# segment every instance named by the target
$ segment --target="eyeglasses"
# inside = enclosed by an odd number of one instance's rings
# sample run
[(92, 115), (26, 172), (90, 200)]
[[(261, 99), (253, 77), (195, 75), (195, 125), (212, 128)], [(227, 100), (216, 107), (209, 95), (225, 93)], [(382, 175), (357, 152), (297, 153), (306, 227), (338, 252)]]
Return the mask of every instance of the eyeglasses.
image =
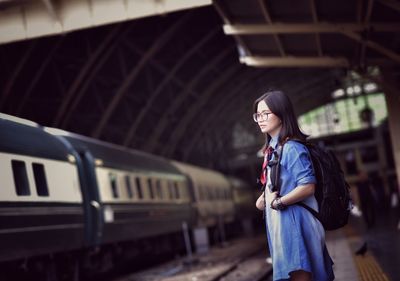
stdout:
[(273, 113), (271, 112), (264, 111), (260, 113), (254, 113), (253, 115), (253, 119), (255, 122), (259, 122), (259, 121), (263, 120), (267, 121), (269, 117), (270, 113), (271, 114)]

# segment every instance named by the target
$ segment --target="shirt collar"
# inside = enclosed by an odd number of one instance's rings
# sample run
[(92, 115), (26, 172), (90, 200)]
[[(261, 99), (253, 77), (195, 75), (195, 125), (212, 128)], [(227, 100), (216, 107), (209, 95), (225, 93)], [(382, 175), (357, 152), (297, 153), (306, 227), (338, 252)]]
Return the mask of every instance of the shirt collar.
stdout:
[(275, 149), (276, 149), (278, 142), (278, 137), (280, 136), (276, 135), (278, 136), (271, 137), (271, 139), (269, 143), (269, 147), (270, 146)]

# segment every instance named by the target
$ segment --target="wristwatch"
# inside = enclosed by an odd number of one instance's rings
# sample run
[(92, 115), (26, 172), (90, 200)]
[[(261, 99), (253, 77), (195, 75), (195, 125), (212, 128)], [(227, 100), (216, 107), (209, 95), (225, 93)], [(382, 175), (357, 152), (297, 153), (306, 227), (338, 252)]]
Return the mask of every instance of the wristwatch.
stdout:
[(283, 204), (281, 200), (281, 197), (276, 197), (275, 199), (271, 201), (270, 207), (273, 209), (278, 210), (282, 210), (286, 208), (286, 205)]

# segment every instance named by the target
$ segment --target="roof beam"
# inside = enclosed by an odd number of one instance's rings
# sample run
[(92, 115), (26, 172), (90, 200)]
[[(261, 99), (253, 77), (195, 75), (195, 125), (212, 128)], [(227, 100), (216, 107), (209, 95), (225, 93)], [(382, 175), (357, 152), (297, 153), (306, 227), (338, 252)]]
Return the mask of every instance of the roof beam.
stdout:
[(294, 57), (290, 56), (284, 57), (278, 57), (256, 56), (248, 56), (240, 58), (240, 62), (245, 64), (249, 66), (268, 67), (349, 67), (349, 63), (347, 59), (340, 57), (336, 58), (332, 57)]
[[(217, 11), (220, 15), (226, 24), (231, 24), (232, 21), (224, 11), (220, 4), (216, 1), (218, 0), (212, 0), (213, 4)], [(250, 49), (247, 46), (244, 42), (241, 37), (237, 36), (234, 36), (234, 38), (236, 42), (238, 47), (242, 48), (246, 54), (250, 55), (251, 53)]]
[(175, 0), (121, 0), (105, 1), (83, 0), (40, 0), (32, 1), (2, 0), (0, 3), (0, 43), (5, 43), (29, 39), (56, 34), (62, 34), (81, 29), (94, 27), (151, 16), (164, 15), (171, 12), (203, 6), (207, 6), (211, 4), (211, 0), (193, 0), (189, 1)]
[[(368, 2), (366, 15), (364, 20), (364, 24), (369, 24), (370, 18), (371, 18), (374, 1), (375, 0), (369, 0)], [(366, 45), (365, 43), (366, 42), (361, 42), (361, 47), (360, 62), (361, 66), (365, 66)], [(368, 33), (367, 34), (368, 36)]]
[(400, 2), (399, 2), (395, 0), (377, 0), (384, 5), (397, 11), (400, 12)]
[(54, 20), (59, 24), (61, 25), (60, 17), (59, 17), (58, 13), (57, 13), (53, 3), (52, 0), (42, 0), (42, 1), (46, 7), (46, 8), (48, 11), (48, 12), (53, 19)]
[(368, 47), (390, 58), (395, 61), (395, 62), (400, 63), (400, 55), (393, 51), (377, 43), (367, 39), (363, 39), (362, 36), (356, 33), (352, 32), (342, 32), (343, 34), (352, 39), (358, 42), (360, 42), (364, 44)]
[[(310, 0), (310, 6), (312, 14), (313, 20), (314, 23), (318, 23), (318, 17), (317, 13), (315, 0)], [(320, 37), (319, 33), (316, 33), (315, 36), (316, 43), (318, 54), (319, 57), (323, 56), (323, 54), (322, 50)]]
[[(272, 20), (270, 14), (266, 5), (265, 0), (259, 0), (259, 4), (260, 4), (263, 15), (268, 24), (272, 24)], [(277, 34), (273, 34), (273, 36), (279, 51), (281, 56), (286, 56), (286, 54), (281, 41), (278, 35)]]
[(400, 31), (400, 23), (373, 23), (369, 24), (357, 23), (344, 23), (340, 24), (328, 23), (283, 23), (261, 24), (232, 25), (226, 24), (223, 27), (225, 34), (230, 35), (248, 35), (286, 33), (290, 34), (301, 33), (299, 34), (308, 33), (330, 33), (353, 32), (358, 32), (368, 30), (376, 32), (396, 32)]

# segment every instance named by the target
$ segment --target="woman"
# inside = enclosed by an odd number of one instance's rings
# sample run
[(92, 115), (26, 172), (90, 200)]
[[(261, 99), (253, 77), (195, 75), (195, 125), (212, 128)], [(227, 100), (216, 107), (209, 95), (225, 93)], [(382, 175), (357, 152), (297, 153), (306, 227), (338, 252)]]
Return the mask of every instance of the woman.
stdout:
[[(268, 241), (273, 267), (273, 280), (290, 280), (301, 281), (305, 280), (324, 281), (333, 280), (334, 276), (332, 268), (333, 263), (325, 245), (325, 233), (322, 224), (305, 208), (295, 204), (300, 201), (318, 211), (318, 205), (314, 193), (316, 180), (307, 148), (302, 144), (293, 140), (305, 141), (306, 137), (299, 128), (292, 104), (288, 97), (281, 91), (268, 91), (254, 102), (254, 119), (258, 124), (261, 130), (266, 136), (265, 152), (267, 146), (277, 150), (283, 144), (280, 173), (280, 192), (273, 191), (268, 166), (264, 175), (266, 186), (264, 193), (257, 199), (256, 208), (266, 211), (266, 217)], [(264, 159), (264, 166), (268, 159)]]

